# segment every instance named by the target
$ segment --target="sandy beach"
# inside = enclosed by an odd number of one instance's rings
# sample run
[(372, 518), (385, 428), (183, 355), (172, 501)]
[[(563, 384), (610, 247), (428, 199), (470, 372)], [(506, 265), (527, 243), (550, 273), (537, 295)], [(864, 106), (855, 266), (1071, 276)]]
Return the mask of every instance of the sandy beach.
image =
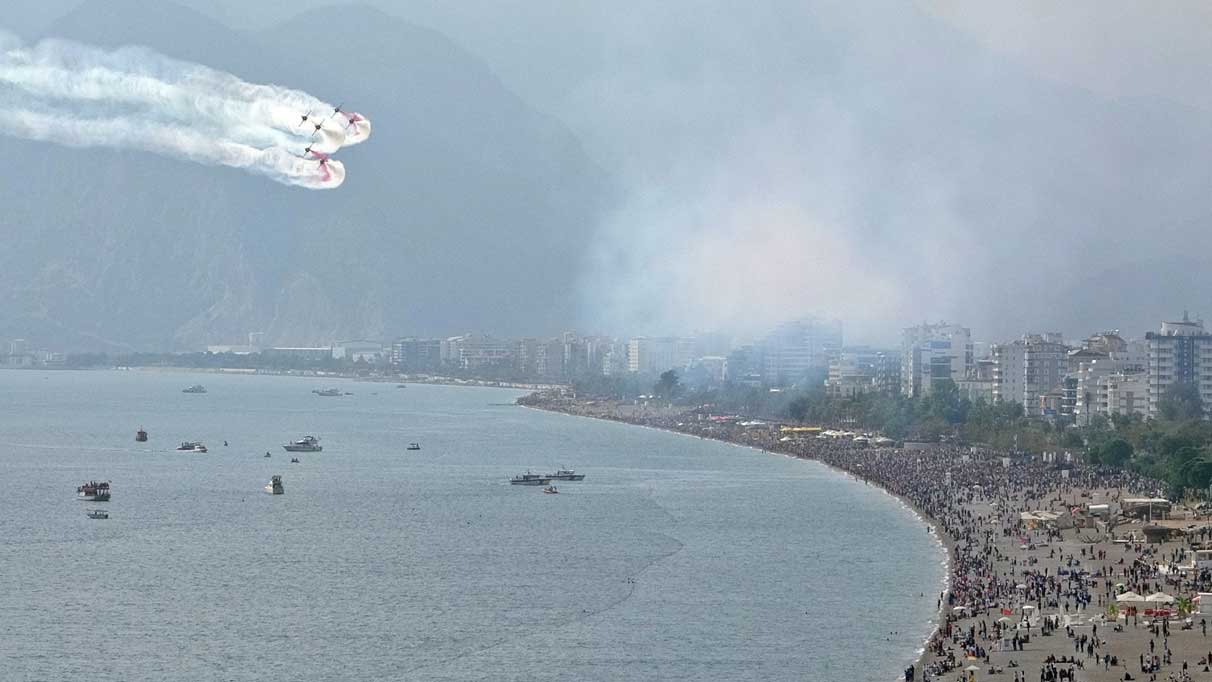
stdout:
[[(1116, 680), (1212, 680), (1211, 605), (1201, 615), (1199, 592), (1212, 590), (1212, 575), (1194, 566), (1195, 551), (1212, 538), (1204, 511), (1158, 501), (1144, 507), (1134, 500), (1163, 498), (1164, 485), (1129, 472), (1095, 469), (1061, 453), (1016, 454), (951, 443), (881, 447), (847, 437), (829, 438), (767, 422), (685, 409), (534, 395), (523, 402), (530, 407), (686, 433), (825, 463), (897, 495), (930, 522), (950, 554), (949, 587), (936, 596), (940, 624), (919, 661), (906, 661), (905, 680), (1105, 681)], [(928, 596), (937, 586), (921, 586)]]

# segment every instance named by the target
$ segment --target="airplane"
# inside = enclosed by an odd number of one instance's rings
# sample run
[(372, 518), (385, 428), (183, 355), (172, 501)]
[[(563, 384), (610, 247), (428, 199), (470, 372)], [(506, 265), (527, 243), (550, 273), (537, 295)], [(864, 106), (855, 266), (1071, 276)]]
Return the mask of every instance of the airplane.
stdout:
[(331, 179), (331, 175), (327, 166), (328, 159), (327, 155), (323, 155), (319, 160), (318, 164), (323, 173), (321, 179), (324, 183)]
[(348, 121), (347, 125), (344, 127), (347, 129), (351, 126), (355, 125), (357, 122), (366, 120), (365, 118), (356, 113), (346, 113), (345, 115)]
[(300, 115), (302, 119), (298, 125), (299, 127), (305, 122), (307, 122), (312, 113), (310, 110), (305, 114)]
[(316, 159), (320, 160), (321, 164), (326, 163), (330, 157), (330, 154), (322, 153), (317, 151), (313, 151), (311, 145), (304, 149), (305, 156), (309, 154)]

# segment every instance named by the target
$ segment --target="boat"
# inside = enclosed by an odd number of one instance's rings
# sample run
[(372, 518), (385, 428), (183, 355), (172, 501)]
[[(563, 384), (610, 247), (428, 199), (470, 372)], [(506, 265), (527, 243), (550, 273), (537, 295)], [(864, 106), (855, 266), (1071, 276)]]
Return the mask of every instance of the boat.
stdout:
[(419, 451), (421, 448), (419, 443), (412, 442), (408, 445), (406, 449), (410, 451)]
[(136, 442), (148, 442), (148, 433), (141, 427), (136, 434)]
[(548, 494), (557, 494), (558, 492), (555, 486), (548, 486), (543, 489), (543, 493)]
[(585, 478), (585, 474), (576, 474), (573, 470), (559, 469), (553, 474), (545, 474), (545, 476), (554, 480), (573, 481), (580, 481)]
[(266, 492), (275, 495), (279, 495), (284, 494), (284, 489), (280, 475), (273, 475), (270, 482), (264, 487)]
[(202, 442), (198, 442), (184, 441), (175, 450), (185, 452), (204, 453), (208, 452), (206, 447)]
[(332, 388), (327, 389), (313, 389), (313, 393), (320, 396), (329, 397), (338, 397), (344, 395), (340, 389)]
[(296, 456), (295, 458), (291, 458), (290, 463), (300, 463), (300, 461)]
[(79, 498), (84, 501), (99, 502), (109, 501), (111, 496), (111, 488), (109, 482), (104, 482), (90, 481), (79, 486), (77, 490)]
[(548, 485), (552, 479), (528, 472), (527, 473), (515, 476), (509, 480), (512, 485)]
[(266, 458), (270, 458), (272, 457), (271, 453), (267, 451), (264, 455), (263, 457)]
[(309, 435), (302, 438), (283, 445), (284, 449), (289, 452), (317, 452), (322, 451), (322, 447), (319, 443), (319, 439)]
[(108, 511), (100, 509), (91, 509), (87, 511), (87, 517), (91, 519), (108, 519), (109, 515)]
[(206, 389), (203, 385), (199, 384), (195, 384), (184, 389), (183, 389), (182, 393), (195, 394), (202, 394), (207, 393)]
[(397, 384), (396, 387), (398, 389), (402, 389), (407, 387), (407, 385), (402, 383), (401, 384)]

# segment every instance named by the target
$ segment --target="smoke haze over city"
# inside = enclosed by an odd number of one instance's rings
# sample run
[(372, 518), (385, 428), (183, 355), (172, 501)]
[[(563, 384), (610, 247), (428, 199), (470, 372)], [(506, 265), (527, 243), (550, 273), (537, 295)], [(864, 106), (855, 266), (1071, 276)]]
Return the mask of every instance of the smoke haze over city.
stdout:
[[(113, 282), (101, 271), (58, 277), (75, 262), (0, 279), (0, 300), (29, 302), (0, 322), (0, 336), (69, 329), (78, 346), (100, 338), (106, 347), (185, 346), (236, 339), (262, 328), (277, 342), (466, 331), (547, 334), (574, 327), (587, 333), (674, 334), (700, 329), (754, 337), (785, 320), (816, 312), (844, 320), (847, 342), (891, 343), (908, 324), (944, 319), (969, 326), (977, 338), (995, 340), (1052, 329), (1074, 339), (1107, 327), (1138, 336), (1183, 309), (1205, 313), (1212, 199), (1212, 97), (1207, 90), (1212, 12), (1200, 3), (1022, 3), (998, 8), (955, 2), (799, 2), (527, 3), (369, 2), (477, 67), (448, 75), (436, 49), (423, 52), (437, 78), (378, 86), (369, 74), (344, 83), (339, 72), (301, 70), (281, 76), (250, 47), (219, 54), (208, 66), (337, 101), (364, 93), (380, 139), (356, 158), (369, 176), (405, 172), (403, 203), (389, 206), (387, 187), (342, 186), (345, 197), (309, 197), (296, 221), (296, 195), (279, 194), (282, 211), (264, 211), (257, 230), (236, 229), (237, 251), (200, 243), (186, 267), (194, 280), (237, 282), (206, 285), (175, 319), (152, 322), (132, 313), (138, 292), (156, 281)], [(292, 3), (179, 1), (258, 45), (301, 12), (324, 12), (330, 1)], [(58, 0), (9, 8), (6, 27), (31, 43), (50, 35), (88, 41), (79, 18), (98, 5)], [(370, 10), (363, 5), (332, 12), (335, 54), (405, 72), (422, 58), (388, 42), (343, 43), (342, 20)], [(124, 327), (160, 324), (157, 332), (130, 334), (91, 320), (92, 308), (53, 299), (65, 280), (125, 298), (108, 316), (128, 316)], [(224, 231), (248, 189), (232, 188), (200, 230)], [(151, 209), (116, 202), (100, 212), (123, 226), (150, 220)], [(460, 128), (433, 129), (467, 105), (467, 116), (494, 122), (460, 140)], [(417, 189), (430, 168), (447, 164), (458, 191)], [(147, 46), (175, 58), (206, 61), (184, 41)], [(272, 272), (299, 248), (312, 273)], [(189, 171), (222, 187), (234, 181), (219, 168)], [(136, 192), (164, 181), (157, 173), (125, 180)], [(482, 165), (470, 170), (441, 145), (449, 143)], [(459, 89), (435, 108), (432, 82)], [(141, 3), (122, 0), (112, 12), (137, 14)], [(31, 260), (31, 246), (11, 251), (12, 259)], [(57, 225), (79, 222), (66, 208)], [(306, 236), (290, 232), (314, 218)]]

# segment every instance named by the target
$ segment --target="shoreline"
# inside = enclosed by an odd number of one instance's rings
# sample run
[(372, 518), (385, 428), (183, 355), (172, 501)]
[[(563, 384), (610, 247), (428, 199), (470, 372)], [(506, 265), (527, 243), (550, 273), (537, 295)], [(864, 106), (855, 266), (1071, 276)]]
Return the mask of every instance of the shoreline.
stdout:
[[(943, 567), (942, 594), (950, 593), (952, 586), (952, 567), (957, 559), (955, 543), (943, 531), (941, 522), (904, 496), (896, 493), (878, 482), (863, 478), (844, 468), (816, 458), (803, 457), (790, 453), (773, 450), (718, 437), (705, 436), (673, 428), (637, 423), (622, 419), (574, 413), (539, 405), (518, 403), (524, 408), (576, 418), (581, 418), (616, 423), (704, 440), (709, 440), (747, 449), (764, 454), (774, 454), (797, 460), (814, 462), (835, 473), (857, 482), (865, 483), (896, 500), (925, 526), (943, 557)], [(939, 634), (945, 615), (944, 610), (941, 606), (932, 614), (930, 630), (916, 650), (911, 664), (917, 669), (924, 669), (930, 642)]]

